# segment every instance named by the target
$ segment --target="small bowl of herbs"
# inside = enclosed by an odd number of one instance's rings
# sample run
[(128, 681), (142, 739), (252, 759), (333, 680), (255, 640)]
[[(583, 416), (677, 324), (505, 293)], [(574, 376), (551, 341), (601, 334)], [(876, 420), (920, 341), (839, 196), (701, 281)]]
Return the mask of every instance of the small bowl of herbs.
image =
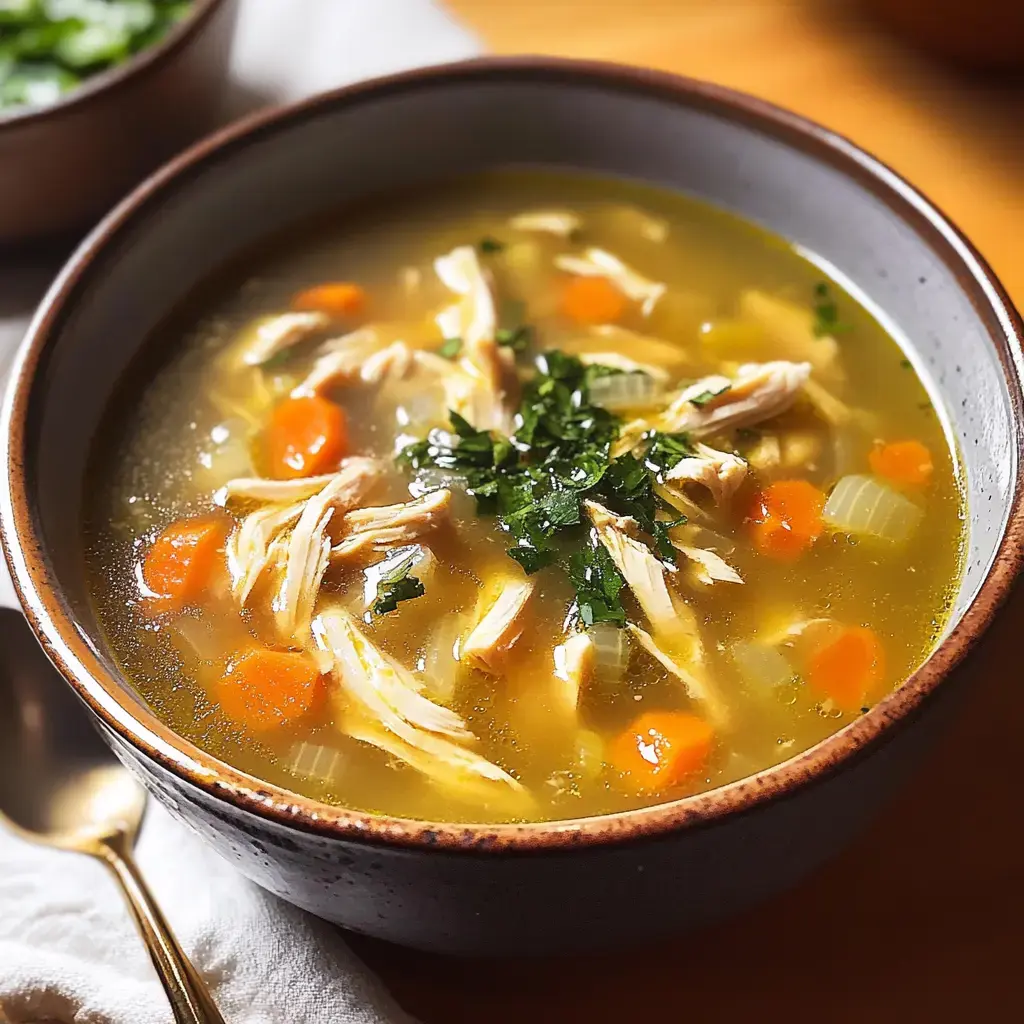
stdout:
[(237, 0), (0, 0), (0, 244), (82, 231), (150, 170), (213, 126), (227, 71)]

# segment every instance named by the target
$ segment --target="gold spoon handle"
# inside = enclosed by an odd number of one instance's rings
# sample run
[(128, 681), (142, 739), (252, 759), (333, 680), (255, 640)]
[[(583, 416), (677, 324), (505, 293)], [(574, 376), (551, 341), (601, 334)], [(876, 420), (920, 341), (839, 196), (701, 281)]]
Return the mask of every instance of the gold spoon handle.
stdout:
[(124, 833), (116, 833), (99, 841), (95, 852), (110, 868), (120, 884), (146, 945), (154, 966), (168, 996), (176, 1024), (225, 1024), (205, 984), (175, 938), (135, 864), (130, 849), (130, 844)]

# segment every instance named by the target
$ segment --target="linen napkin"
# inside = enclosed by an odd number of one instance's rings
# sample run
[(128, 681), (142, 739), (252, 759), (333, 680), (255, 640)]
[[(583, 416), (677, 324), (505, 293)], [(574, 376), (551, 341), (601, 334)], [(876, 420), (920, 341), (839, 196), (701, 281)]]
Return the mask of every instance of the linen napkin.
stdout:
[[(228, 1024), (404, 1024), (410, 1021), (345, 944), (341, 933), (252, 885), (150, 801), (138, 849), (139, 865), (180, 941), (208, 982)], [(171, 1012), (121, 897), (103, 867), (86, 857), (49, 850), (19, 841), (0, 825), (0, 1011), (14, 1024), (48, 1020), (70, 1024), (171, 1024)], [(355, 80), (416, 66), (475, 56), (478, 42), (431, 0), (242, 0), (231, 64), (231, 88), (225, 118), (268, 103), (285, 102)], [(31, 314), (60, 261), (7, 253), (0, 261), (0, 385)], [(4, 564), (0, 558), (0, 607), (16, 604)]]

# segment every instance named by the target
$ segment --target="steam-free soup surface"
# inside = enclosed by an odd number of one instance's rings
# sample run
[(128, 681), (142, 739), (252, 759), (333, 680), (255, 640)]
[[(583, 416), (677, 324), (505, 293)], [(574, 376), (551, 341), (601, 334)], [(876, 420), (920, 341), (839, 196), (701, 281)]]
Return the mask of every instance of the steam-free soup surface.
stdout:
[(955, 459), (924, 387), (898, 346), (846, 292), (780, 240), (707, 206), (633, 185), (510, 172), (467, 180), (338, 218), (264, 248), (155, 338), (158, 368), (126, 382), (98, 446), (88, 549), (96, 604), (121, 665), (160, 717), (192, 741), (248, 773), (313, 798), (354, 808), (436, 820), (542, 820), (623, 810), (709, 789), (777, 764), (845, 725), (901, 683), (928, 654), (945, 622), (961, 563), (963, 513)]

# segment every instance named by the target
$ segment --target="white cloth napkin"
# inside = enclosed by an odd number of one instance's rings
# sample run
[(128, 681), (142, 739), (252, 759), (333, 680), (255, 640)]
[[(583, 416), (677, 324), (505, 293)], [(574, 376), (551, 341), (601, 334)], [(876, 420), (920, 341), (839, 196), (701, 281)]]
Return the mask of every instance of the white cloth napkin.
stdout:
[[(185, 949), (208, 981), (228, 1024), (402, 1024), (409, 1021), (344, 943), (341, 933), (258, 889), (150, 802), (138, 850), (140, 867)], [(0, 826), (0, 1010), (15, 1024), (46, 1020), (70, 1024), (171, 1024), (170, 1010), (122, 900), (103, 867), (84, 856), (51, 851), (18, 840)], [(430, 0), (243, 0), (232, 60), (231, 115), (268, 103), (287, 101), (358, 79), (416, 66), (470, 57), (479, 52), (477, 41)], [(19, 260), (15, 253), (0, 258), (0, 384), (34, 307), (56, 267), (45, 258)], [(15, 604), (9, 580), (0, 558), (0, 607)]]

